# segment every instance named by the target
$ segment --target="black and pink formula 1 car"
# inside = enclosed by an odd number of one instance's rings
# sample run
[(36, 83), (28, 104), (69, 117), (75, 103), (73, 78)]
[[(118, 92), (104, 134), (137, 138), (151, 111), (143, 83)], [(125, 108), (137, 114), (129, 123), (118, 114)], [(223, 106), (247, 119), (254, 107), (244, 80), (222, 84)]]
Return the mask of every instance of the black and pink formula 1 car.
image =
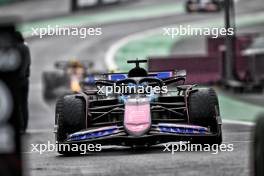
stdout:
[[(89, 90), (74, 94), (65, 96), (57, 100), (56, 106), (55, 129), (56, 139), (59, 144), (85, 144), (89, 143), (105, 145), (146, 146), (175, 141), (190, 141), (194, 143), (205, 144), (221, 144), (222, 140), (221, 119), (219, 109), (218, 98), (215, 91), (211, 88), (200, 88), (193, 85), (185, 85), (186, 72), (180, 71), (175, 71), (157, 72), (149, 73), (138, 65), (147, 60), (132, 60), (127, 63), (136, 63), (136, 67), (132, 69), (127, 73), (118, 73), (102, 75), (102, 79), (96, 81), (96, 86), (98, 90)], [(62, 154), (71, 154), (71, 151), (58, 150)], [(131, 88), (133, 92), (124, 91)], [(113, 92), (119, 87), (119, 92)], [(155, 89), (150, 91), (144, 88)]]

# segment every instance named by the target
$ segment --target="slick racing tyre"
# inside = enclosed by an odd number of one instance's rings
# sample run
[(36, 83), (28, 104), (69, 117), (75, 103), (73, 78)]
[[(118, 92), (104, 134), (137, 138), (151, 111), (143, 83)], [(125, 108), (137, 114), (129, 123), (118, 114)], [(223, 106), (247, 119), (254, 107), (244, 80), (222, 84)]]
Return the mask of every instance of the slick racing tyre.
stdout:
[(202, 140), (198, 141), (198, 143), (219, 144), (223, 143), (222, 142), (222, 133), (221, 126), (218, 122), (220, 119), (220, 115), (218, 98), (216, 92), (211, 88), (201, 88), (197, 90), (194, 90), (196, 91), (190, 93), (189, 97), (188, 108), (189, 118), (191, 123), (194, 124), (200, 125), (206, 127), (210, 127), (211, 131), (216, 134), (217, 134), (217, 136), (213, 138), (212, 137)]
[(254, 172), (254, 176), (263, 176), (264, 174), (264, 138), (264, 115), (262, 115), (257, 121), (254, 135), (254, 139), (253, 154)]
[[(56, 107), (55, 123), (57, 126), (57, 130), (56, 139), (58, 143), (59, 144), (63, 143), (66, 139), (68, 134), (70, 134), (81, 130), (86, 128), (86, 115), (85, 110), (86, 106), (85, 105), (85, 101), (80, 97), (76, 97), (76, 95), (66, 95), (66, 96), (59, 98), (57, 102)], [(69, 155), (73, 154), (77, 154), (80, 152), (73, 152), (70, 150), (60, 150), (58, 147), (58, 153), (63, 154), (69, 154)]]

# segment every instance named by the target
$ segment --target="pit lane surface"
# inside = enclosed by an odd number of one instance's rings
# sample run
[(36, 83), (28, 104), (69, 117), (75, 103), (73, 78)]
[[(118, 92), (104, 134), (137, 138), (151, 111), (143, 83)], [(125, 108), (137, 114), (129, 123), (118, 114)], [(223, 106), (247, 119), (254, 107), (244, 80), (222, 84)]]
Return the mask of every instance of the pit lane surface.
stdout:
[[(30, 112), (29, 133), (24, 136), (26, 140), (25, 144), (24, 155), (28, 169), (27, 173), (31, 175), (132, 175), (217, 175), (249, 175), (249, 169), (250, 137), (251, 127), (242, 125), (224, 124), (223, 130), (224, 138), (224, 143), (234, 143), (234, 152), (222, 152), (215, 155), (205, 152), (178, 152), (173, 155), (167, 152), (163, 152), (164, 147), (157, 147), (145, 150), (133, 151), (129, 149), (117, 147), (109, 148), (99, 153), (92, 153), (84, 156), (72, 157), (66, 157), (60, 156), (55, 152), (48, 152), (41, 155), (37, 153), (30, 152), (31, 148), (30, 144), (54, 142), (54, 136), (52, 133), (54, 122), (54, 111), (53, 106), (44, 102), (41, 96), (41, 75), (42, 71), (52, 68), (54, 61), (68, 59), (72, 57), (91, 60), (95, 62), (95, 67), (100, 71), (105, 71), (105, 66), (103, 62), (105, 52), (109, 46), (119, 39), (129, 34), (160, 26), (172, 24), (178, 24), (182, 22), (196, 21), (208, 18), (206, 14), (188, 15), (185, 14), (181, 15), (138, 21), (132, 21), (119, 23), (100, 25), (103, 29), (103, 35), (99, 37), (91, 37), (84, 40), (74, 37), (49, 37), (42, 39), (29, 39), (28, 41), (32, 54), (32, 70), (30, 100)], [(246, 4), (242, 11), (248, 12), (249, 8)], [(210, 18), (214, 18), (218, 14), (210, 14)], [(252, 11), (256, 10), (255, 7), (250, 6)], [(240, 6), (244, 7), (242, 1)]]
[[(97, 153), (92, 153), (82, 156), (67, 157), (59, 156), (54, 152), (43, 153), (42, 155), (36, 153), (24, 154), (29, 164), (30, 174), (39, 176), (43, 175), (74, 175), (78, 176), (83, 175), (112, 175), (116, 176), (133, 175), (162, 175), (169, 176), (171, 175), (184, 176), (217, 175), (222, 176), (236, 175), (244, 176), (249, 175), (249, 154), (250, 150), (249, 146), (250, 142), (250, 135), (251, 127), (240, 125), (232, 125), (224, 124), (224, 142), (234, 144), (234, 152), (221, 152), (217, 154), (213, 154), (209, 152), (176, 152), (172, 155), (169, 151), (164, 152), (165, 147), (161, 146), (143, 150), (136, 150), (134, 151), (128, 148), (116, 147), (109, 148)], [(29, 134), (30, 139), (30, 143), (33, 142), (47, 143), (46, 140), (53, 140), (53, 135), (50, 133), (39, 133)]]

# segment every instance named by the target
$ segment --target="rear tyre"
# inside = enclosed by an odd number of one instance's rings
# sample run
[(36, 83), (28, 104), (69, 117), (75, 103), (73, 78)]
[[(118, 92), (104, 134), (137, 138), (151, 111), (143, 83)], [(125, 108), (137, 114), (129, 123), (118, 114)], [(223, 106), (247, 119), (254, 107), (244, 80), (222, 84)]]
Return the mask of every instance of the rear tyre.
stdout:
[[(57, 124), (57, 130), (56, 139), (59, 145), (63, 143), (66, 139), (68, 134), (70, 134), (81, 130), (86, 128), (86, 118), (85, 107), (86, 109), (85, 103), (83, 99), (79, 97), (76, 97), (76, 95), (68, 95), (58, 99), (56, 106), (55, 124)], [(58, 153), (66, 155), (78, 154), (81, 152), (79, 151), (64, 150), (59, 147), (58, 148)], [(71, 145), (70, 149), (73, 146)]]
[(189, 114), (189, 119), (191, 123), (210, 128), (211, 132), (212, 132), (218, 135), (215, 137), (204, 137), (200, 139), (194, 139), (194, 143), (215, 144), (219, 144), (219, 146), (222, 142), (222, 135), (221, 124), (219, 124), (219, 121), (221, 121), (220, 117), (219, 104), (217, 95), (213, 88), (201, 88), (196, 91), (192, 92), (189, 96), (188, 110)]
[(264, 174), (264, 167), (263, 169), (264, 163), (264, 141), (263, 137), (264, 133), (264, 115), (258, 119), (256, 125), (254, 137), (253, 155), (254, 169), (254, 175), (257, 176), (263, 176)]

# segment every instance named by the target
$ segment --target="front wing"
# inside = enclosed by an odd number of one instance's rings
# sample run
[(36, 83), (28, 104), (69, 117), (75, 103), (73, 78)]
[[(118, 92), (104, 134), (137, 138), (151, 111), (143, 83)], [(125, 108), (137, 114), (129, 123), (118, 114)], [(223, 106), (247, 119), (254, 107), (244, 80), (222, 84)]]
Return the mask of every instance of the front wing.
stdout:
[(113, 126), (101, 127), (82, 131), (78, 132), (68, 135), (68, 136), (64, 143), (99, 143), (103, 145), (143, 145), (147, 144), (151, 145), (168, 142), (179, 141), (189, 141), (193, 139), (191, 138), (216, 137), (219, 133), (212, 133), (209, 128), (195, 125), (180, 124), (164, 123), (159, 123), (154, 125), (152, 125), (148, 133), (144, 135), (140, 136), (136, 136), (128, 135), (125, 130), (123, 126)]

